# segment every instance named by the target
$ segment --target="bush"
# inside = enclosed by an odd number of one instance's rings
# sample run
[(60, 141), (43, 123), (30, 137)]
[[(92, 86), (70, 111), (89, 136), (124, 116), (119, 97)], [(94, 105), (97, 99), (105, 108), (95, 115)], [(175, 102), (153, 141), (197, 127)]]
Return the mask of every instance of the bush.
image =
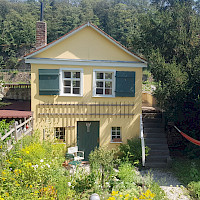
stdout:
[(198, 199), (200, 199), (200, 181), (196, 182), (192, 181), (194, 182), (191, 182), (188, 186), (188, 188), (192, 195), (193, 196)]
[[(110, 176), (112, 176), (114, 165), (114, 163), (116, 159), (115, 155), (116, 151), (114, 150), (109, 150), (104, 147), (96, 148), (96, 149), (90, 153), (89, 158), (90, 165), (92, 173), (96, 175), (97, 179), (101, 180), (101, 184), (104, 189), (105, 186), (105, 182), (109, 180)], [(100, 177), (98, 176), (100, 173)]]
[[(127, 139), (127, 144), (120, 144), (119, 149), (119, 158), (123, 161), (129, 161), (135, 165), (137, 165), (141, 164), (142, 158), (142, 157), (141, 140), (138, 138)], [(147, 146), (145, 149), (146, 156), (148, 154), (149, 150), (149, 149)]]

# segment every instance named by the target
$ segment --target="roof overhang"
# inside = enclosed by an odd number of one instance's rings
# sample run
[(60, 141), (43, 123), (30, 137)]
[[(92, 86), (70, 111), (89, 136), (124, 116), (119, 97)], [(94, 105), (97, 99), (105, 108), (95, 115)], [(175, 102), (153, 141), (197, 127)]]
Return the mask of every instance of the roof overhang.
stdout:
[(42, 64), (59, 65), (78, 66), (92, 66), (111, 67), (147, 67), (147, 64), (143, 62), (131, 61), (122, 61), (104, 60), (90, 60), (72, 59), (65, 59), (47, 58), (27, 58), (25, 61), (25, 63), (36, 64)]

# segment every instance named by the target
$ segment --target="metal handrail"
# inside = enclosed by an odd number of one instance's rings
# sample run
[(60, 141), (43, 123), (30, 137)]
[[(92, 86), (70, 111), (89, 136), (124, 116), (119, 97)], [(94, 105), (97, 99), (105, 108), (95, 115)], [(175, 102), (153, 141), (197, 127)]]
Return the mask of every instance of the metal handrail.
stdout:
[(142, 166), (145, 166), (145, 144), (143, 131), (143, 127), (142, 114), (140, 116), (140, 135), (141, 141), (142, 155)]

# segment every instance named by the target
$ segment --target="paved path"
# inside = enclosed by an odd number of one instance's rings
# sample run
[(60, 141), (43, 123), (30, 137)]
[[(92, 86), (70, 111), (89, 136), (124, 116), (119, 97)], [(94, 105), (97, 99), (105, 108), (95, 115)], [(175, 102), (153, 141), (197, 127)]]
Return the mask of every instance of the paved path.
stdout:
[(142, 176), (146, 176), (149, 173), (155, 181), (159, 183), (160, 187), (163, 189), (166, 194), (167, 198), (170, 200), (189, 200), (191, 199), (189, 195), (187, 195), (187, 191), (185, 187), (174, 177), (173, 173), (168, 171), (164, 169), (163, 170), (155, 169), (151, 169), (149, 170), (143, 170), (140, 172)]

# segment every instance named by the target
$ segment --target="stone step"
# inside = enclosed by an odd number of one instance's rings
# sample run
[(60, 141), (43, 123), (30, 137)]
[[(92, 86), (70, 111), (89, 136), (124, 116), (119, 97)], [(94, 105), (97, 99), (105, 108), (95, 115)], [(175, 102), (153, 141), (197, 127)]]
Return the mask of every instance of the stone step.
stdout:
[(152, 150), (159, 150), (157, 151), (164, 150), (168, 150), (168, 145), (164, 144), (144, 144), (147, 146)]
[(168, 155), (164, 156), (159, 155), (161, 156), (157, 156), (153, 155), (155, 156), (150, 155), (146, 157), (146, 162), (162, 162), (167, 163), (167, 161)]
[(143, 121), (144, 125), (146, 123), (162, 123), (162, 119), (160, 118), (144, 118)]
[(162, 118), (162, 114), (160, 113), (142, 113), (143, 120), (144, 119), (148, 118), (151, 119), (156, 119), (154, 118), (158, 119), (156, 118)]
[(160, 123), (143, 123), (143, 127), (146, 128), (164, 128), (164, 124)]
[(164, 128), (161, 128), (157, 127), (159, 128), (155, 127), (157, 128), (153, 127), (155, 128), (152, 127), (150, 128), (145, 128), (143, 129), (144, 133), (164, 133), (164, 131), (165, 133)]
[(144, 138), (165, 138), (166, 140), (166, 135), (163, 133), (144, 133)]
[(146, 164), (145, 162), (145, 167), (150, 168), (164, 168), (168, 167), (167, 163), (161, 162), (162, 163), (158, 162), (147, 162)]
[(161, 156), (159, 155), (165, 156), (169, 156), (169, 149), (160, 150), (156, 150), (152, 149), (149, 151), (149, 156)]
[(166, 144), (167, 146), (167, 142), (165, 138), (145, 138), (145, 143), (148, 147), (149, 144)]

